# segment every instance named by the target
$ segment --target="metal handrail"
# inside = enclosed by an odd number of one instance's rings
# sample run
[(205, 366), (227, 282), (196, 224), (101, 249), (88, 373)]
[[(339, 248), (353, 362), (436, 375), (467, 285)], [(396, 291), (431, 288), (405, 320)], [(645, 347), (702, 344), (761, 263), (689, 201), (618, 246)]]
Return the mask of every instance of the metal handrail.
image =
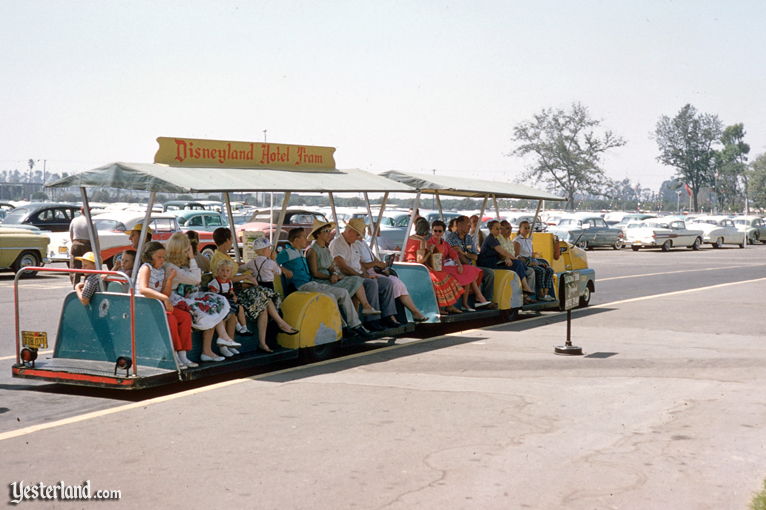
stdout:
[(15, 331), (16, 361), (17, 366), (21, 362), (20, 353), (21, 340), (20, 329), (20, 318), (18, 292), (18, 282), (22, 274), (27, 271), (42, 272), (67, 273), (90, 274), (100, 274), (114, 276), (125, 280), (129, 287), (130, 303), (131, 348), (131, 356), (133, 376), (137, 377), (136, 343), (135, 336), (135, 295), (133, 287), (130, 284), (130, 279), (124, 272), (118, 271), (78, 269), (26, 266), (18, 270), (14, 279), (14, 297)]

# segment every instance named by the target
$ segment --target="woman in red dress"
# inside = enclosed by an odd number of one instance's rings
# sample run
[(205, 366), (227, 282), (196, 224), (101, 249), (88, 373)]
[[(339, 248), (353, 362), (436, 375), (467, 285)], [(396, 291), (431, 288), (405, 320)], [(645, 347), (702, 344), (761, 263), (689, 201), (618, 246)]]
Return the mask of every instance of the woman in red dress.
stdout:
[(463, 312), (454, 306), (458, 299), (464, 292), (459, 283), (448, 273), (434, 270), (432, 266), (432, 255), (436, 249), (435, 245), (428, 245), (429, 224), (425, 218), (419, 218), (415, 224), (415, 235), (410, 236), (405, 247), (404, 258), (405, 262), (415, 262), (426, 265), (428, 267), (438, 306), (443, 313), (449, 313), (458, 314)]
[(491, 302), (484, 297), (477, 282), (481, 282), (482, 276), (482, 270), (475, 266), (462, 264), (458, 254), (452, 246), (442, 239), (446, 230), (446, 226), (444, 222), (440, 220), (435, 220), (431, 226), (431, 235), (427, 244), (435, 246), (435, 252), (441, 254), (442, 270), (457, 280), (464, 290), (463, 297), (463, 308), (468, 311), (475, 311), (475, 309), (470, 307), (468, 301), (469, 292), (473, 291), (475, 298), (475, 306), (478, 308), (489, 305)]

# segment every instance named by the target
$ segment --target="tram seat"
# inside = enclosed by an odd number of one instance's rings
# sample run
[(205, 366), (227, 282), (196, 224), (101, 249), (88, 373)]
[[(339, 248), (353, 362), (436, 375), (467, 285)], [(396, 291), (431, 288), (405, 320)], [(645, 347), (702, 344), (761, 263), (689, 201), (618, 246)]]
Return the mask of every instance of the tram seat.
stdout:
[(513, 271), (507, 270), (494, 270), (482, 268), (484, 270), (490, 270), (494, 272), (493, 302), (497, 304), (500, 310), (504, 310), (521, 307), (523, 304), (523, 296), (521, 288), (521, 281), (517, 274)]
[(407, 287), (410, 297), (421, 312), (429, 318), (429, 322), (438, 322), (439, 318), (439, 310), (430, 276), (427, 267), (421, 264), (405, 262), (395, 262), (393, 266), (399, 278)]
[(106, 291), (114, 293), (129, 293), (129, 287), (126, 282), (116, 281), (109, 281), (107, 284)]
[[(110, 294), (97, 292), (91, 299), (90, 305), (84, 307), (73, 291), (64, 299), (53, 357), (62, 358), (114, 362), (119, 356), (131, 357), (130, 295), (126, 294)], [(163, 305), (159, 300), (139, 296), (135, 298), (135, 322), (137, 365), (167, 369), (176, 369), (171, 340)]]
[(277, 336), (278, 343), (283, 347), (293, 349), (311, 347), (340, 340), (342, 336), (342, 319), (335, 300), (331, 296), (316, 292), (293, 291), (284, 299), (281, 308), (285, 321), (301, 331), (296, 335), (287, 335), (280, 332)]

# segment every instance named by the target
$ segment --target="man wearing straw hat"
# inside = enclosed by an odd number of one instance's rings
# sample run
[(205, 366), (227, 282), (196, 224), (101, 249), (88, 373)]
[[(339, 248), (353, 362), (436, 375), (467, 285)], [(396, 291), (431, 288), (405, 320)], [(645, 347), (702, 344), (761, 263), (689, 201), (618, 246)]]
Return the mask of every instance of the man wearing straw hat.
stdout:
[(385, 275), (369, 274), (363, 270), (361, 262), (361, 250), (356, 241), (363, 239), (366, 229), (366, 224), (362, 218), (353, 218), (348, 222), (344, 231), (329, 244), (330, 251), (336, 266), (345, 274), (351, 276), (359, 276), (364, 278), (363, 284), (368, 301), (373, 308), (381, 311), (381, 316), (385, 318), (385, 324), (371, 316), (367, 316), (365, 326), (369, 329), (380, 330), (401, 325), (395, 318), (397, 312), (396, 305), (393, 295), (393, 284)]

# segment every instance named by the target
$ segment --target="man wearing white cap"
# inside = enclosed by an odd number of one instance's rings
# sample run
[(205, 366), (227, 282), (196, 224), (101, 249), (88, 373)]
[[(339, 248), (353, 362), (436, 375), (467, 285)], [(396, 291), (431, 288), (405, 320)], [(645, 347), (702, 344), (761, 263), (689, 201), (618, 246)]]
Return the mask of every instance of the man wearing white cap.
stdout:
[(366, 227), (363, 218), (353, 218), (348, 222), (344, 232), (329, 243), (329, 248), (337, 267), (345, 274), (351, 276), (359, 276), (364, 278), (364, 288), (368, 301), (373, 308), (380, 311), (385, 323), (374, 320), (374, 316), (367, 316), (365, 325), (368, 329), (381, 330), (387, 327), (395, 327), (401, 325), (395, 318), (397, 312), (392, 283), (386, 276), (375, 274), (368, 274), (363, 268), (361, 262), (361, 248), (356, 242), (364, 238)]

